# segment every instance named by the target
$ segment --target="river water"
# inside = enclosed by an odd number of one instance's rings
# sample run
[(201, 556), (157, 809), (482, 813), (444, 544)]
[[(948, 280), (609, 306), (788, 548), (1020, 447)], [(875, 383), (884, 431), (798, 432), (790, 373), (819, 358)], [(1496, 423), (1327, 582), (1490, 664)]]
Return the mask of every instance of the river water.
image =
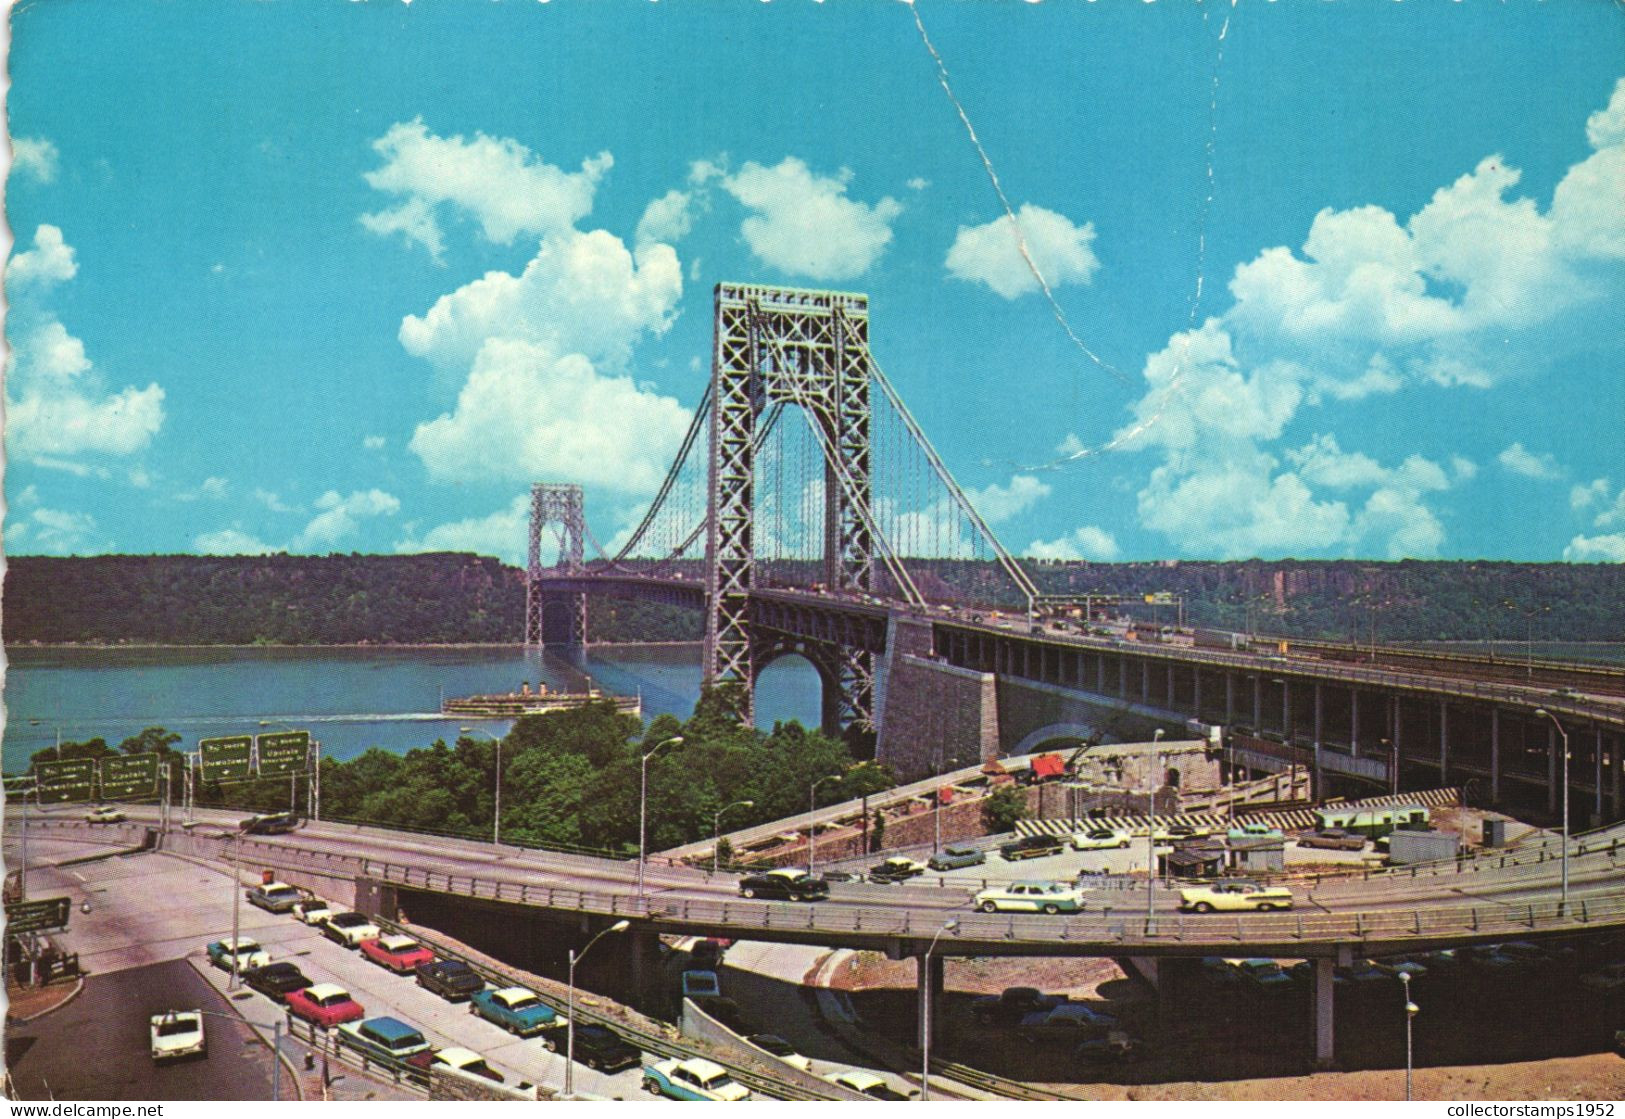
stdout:
[[(398, 753), (457, 737), (459, 725), (500, 736), (510, 724), (504, 720), (445, 719), (438, 714), (441, 697), (517, 691), (522, 681), (568, 691), (582, 691), (587, 675), (604, 692), (641, 696), (645, 720), (666, 712), (687, 719), (698, 696), (701, 674), (699, 646), (599, 646), (565, 655), (510, 646), (383, 648), (317, 648), (231, 647), (143, 648), (19, 647), (6, 649), (4, 771), (24, 770), (32, 753), (55, 744), (58, 730), (67, 742), (103, 737), (111, 746), (149, 726), (162, 726), (183, 736), (182, 748), (194, 749), (198, 739), (276, 730), (263, 722), (310, 730), (328, 758), (347, 759), (375, 746)], [(762, 726), (793, 717), (817, 725), (820, 679), (807, 662), (788, 657), (772, 665), (757, 683), (757, 719)]]

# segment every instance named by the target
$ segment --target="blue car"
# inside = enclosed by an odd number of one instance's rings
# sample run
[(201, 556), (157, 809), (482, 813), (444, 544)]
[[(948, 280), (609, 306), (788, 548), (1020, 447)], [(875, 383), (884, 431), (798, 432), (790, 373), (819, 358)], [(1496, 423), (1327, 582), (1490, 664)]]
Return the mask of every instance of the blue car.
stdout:
[(529, 1036), (539, 1033), (557, 1020), (558, 1014), (534, 992), (522, 987), (509, 987), (498, 989), (488, 989), (476, 992), (470, 997), (471, 1012), (519, 1036)]

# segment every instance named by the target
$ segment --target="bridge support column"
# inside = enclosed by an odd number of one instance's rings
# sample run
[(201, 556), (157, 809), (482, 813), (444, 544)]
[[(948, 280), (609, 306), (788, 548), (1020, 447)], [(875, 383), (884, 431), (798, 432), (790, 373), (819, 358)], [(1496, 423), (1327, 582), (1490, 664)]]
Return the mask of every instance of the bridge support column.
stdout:
[(1351, 756), (1357, 759), (1360, 755), (1359, 743), (1360, 729), (1360, 716), (1359, 689), (1351, 686), (1350, 693), (1350, 735), (1349, 739)]
[(1441, 699), (1439, 709), (1440, 727), (1439, 731), (1440, 737), (1439, 769), (1441, 786), (1448, 786), (1449, 782), (1448, 774), (1449, 760), (1449, 732), (1448, 703)]
[(1101, 695), (1105, 695), (1105, 654), (1098, 654), (1096, 662), (1096, 692)]
[(1282, 738), (1288, 745), (1292, 744), (1294, 739), (1293, 725), (1292, 688), (1291, 681), (1283, 678), (1282, 685), (1283, 690), (1282, 701)]
[(1225, 723), (1227, 728), (1235, 721), (1235, 699), (1235, 673), (1226, 669), (1225, 676)]
[(1142, 701), (1149, 703), (1150, 695), (1150, 661), (1147, 659), (1141, 659), (1141, 695)]
[(1500, 733), (1501, 727), (1499, 707), (1491, 707), (1491, 741), (1490, 764), (1491, 804), (1499, 804), (1501, 795), (1501, 770)]
[(1603, 821), (1603, 758), (1605, 743), (1603, 730), (1599, 727), (1595, 729), (1594, 750), (1594, 810), (1592, 827), (1600, 827)]
[(923, 954), (916, 956), (917, 974), (917, 1004), (921, 1009), (920, 1020), (917, 1025), (917, 1044), (923, 1048), (925, 1043), (925, 1013), (926, 999), (930, 1001), (931, 1010), (932, 1044), (936, 1043), (942, 1034), (941, 1022), (944, 1016), (942, 1001), (945, 988), (945, 957), (938, 955), (928, 957)]
[(1175, 662), (1170, 661), (1167, 666), (1167, 699), (1166, 706), (1170, 709), (1175, 709), (1177, 705), (1177, 691), (1176, 666)]
[(1192, 670), (1193, 678), (1193, 690), (1192, 711), (1195, 718), (1201, 719), (1203, 715), (1202, 706), (1202, 671), (1200, 666), (1193, 666)]
[(1612, 800), (1612, 811), (1615, 818), (1625, 814), (1625, 801), (1622, 801), (1622, 783), (1621, 766), (1625, 759), (1625, 750), (1622, 750), (1622, 741), (1620, 735), (1616, 734), (1611, 738)]
[(1263, 682), (1261, 675), (1253, 675), (1253, 733), (1261, 736), (1263, 728), (1262, 724)]
[(651, 995), (656, 992), (661, 978), (660, 955), (660, 941), (658, 935), (652, 932), (633, 929), (624, 934), (623, 946), (627, 954), (627, 969), (636, 1004), (647, 1005)]
[(1325, 1070), (1334, 1067), (1335, 1060), (1334, 1047), (1334, 961), (1329, 958), (1317, 958), (1313, 963), (1312, 989), (1313, 1023), (1315, 1055), (1314, 1061), (1316, 1069)]
[(1547, 799), (1547, 810), (1549, 814), (1556, 813), (1559, 798), (1558, 775), (1558, 737), (1555, 725), (1546, 719), (1548, 764)]

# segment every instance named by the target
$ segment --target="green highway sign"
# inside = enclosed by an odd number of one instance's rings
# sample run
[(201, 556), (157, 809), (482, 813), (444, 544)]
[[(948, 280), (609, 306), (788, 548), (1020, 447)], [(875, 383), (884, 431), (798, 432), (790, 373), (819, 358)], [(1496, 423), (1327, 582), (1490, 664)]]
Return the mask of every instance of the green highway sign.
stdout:
[(159, 789), (159, 756), (153, 753), (103, 758), (101, 765), (101, 797), (105, 800), (128, 800), (157, 796)]
[(68, 926), (71, 900), (68, 896), (5, 903), (6, 931), (8, 935), (64, 929)]
[(307, 767), (310, 748), (310, 736), (308, 730), (259, 734), (256, 739), (259, 776), (277, 776), (304, 772)]
[(38, 802), (44, 804), (88, 801), (93, 798), (97, 766), (95, 760), (90, 758), (71, 759), (36, 763), (38, 782)]
[(22, 774), (20, 775), (5, 775), (4, 780), (4, 794), (7, 799), (18, 798), (24, 798), (33, 792), (36, 786), (36, 780), (33, 774)]
[(246, 779), (251, 776), (253, 739), (248, 735), (199, 740), (200, 762), (200, 776), (205, 780), (235, 780)]

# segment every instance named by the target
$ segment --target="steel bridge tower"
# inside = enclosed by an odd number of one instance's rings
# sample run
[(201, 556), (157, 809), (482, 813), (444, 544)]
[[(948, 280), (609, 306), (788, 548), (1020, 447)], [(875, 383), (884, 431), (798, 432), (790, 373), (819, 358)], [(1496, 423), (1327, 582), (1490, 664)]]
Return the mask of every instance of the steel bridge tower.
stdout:
[[(869, 508), (871, 489), (868, 301), (865, 295), (719, 283), (714, 296), (714, 339), (707, 520), (707, 587), (709, 599), (705, 648), (706, 681), (742, 683), (743, 718), (751, 715), (754, 672), (749, 600), (754, 578), (755, 459), (758, 417), (770, 405), (793, 404), (805, 414), (825, 455), (823, 580), (830, 589), (867, 594), (873, 589), (875, 540), (860, 511)], [(842, 650), (839, 665), (839, 725), (874, 726), (874, 664), (869, 652)]]
[(586, 535), (583, 492), (581, 485), (538, 482), (532, 485), (528, 553), (525, 645), (539, 648), (544, 646), (544, 612), (550, 602), (564, 601), (570, 620), (570, 644), (584, 645), (586, 636), (586, 597), (585, 593), (545, 594), (542, 581), (541, 547), (547, 528), (554, 528), (559, 548), (555, 571), (573, 574), (584, 573), (584, 540)]

